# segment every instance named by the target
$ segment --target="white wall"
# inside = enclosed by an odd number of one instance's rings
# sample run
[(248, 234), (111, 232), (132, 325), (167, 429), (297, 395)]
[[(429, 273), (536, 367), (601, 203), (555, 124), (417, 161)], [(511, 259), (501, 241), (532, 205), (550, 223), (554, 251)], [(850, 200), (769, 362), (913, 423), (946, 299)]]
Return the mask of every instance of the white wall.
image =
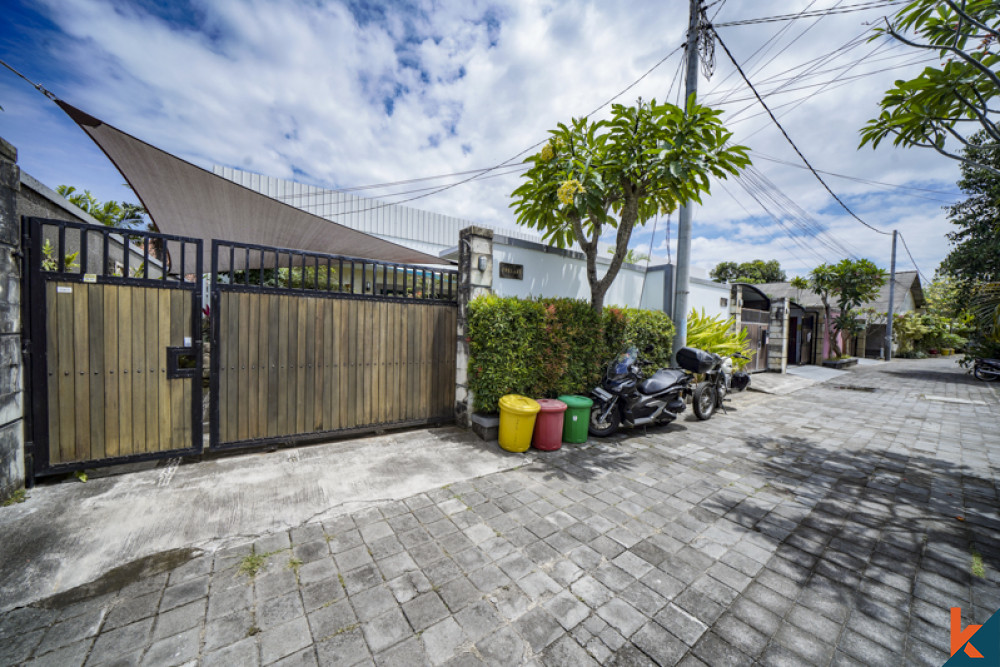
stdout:
[[(590, 289), (586, 274), (586, 261), (539, 249), (525, 248), (494, 242), (493, 281), (494, 292), (501, 296), (531, 297), (536, 296), (576, 298), (590, 300)], [(623, 266), (605, 296), (605, 305), (639, 307), (643, 286), (644, 272)], [(500, 278), (500, 262), (523, 265), (523, 279)], [(599, 263), (598, 275), (603, 277), (607, 264)]]
[[(710, 316), (722, 316), (724, 320), (729, 318), (729, 301), (731, 297), (731, 285), (693, 277), (690, 280), (690, 292), (688, 302), (689, 308), (697, 310), (699, 314), (703, 310)], [(722, 305), (722, 299), (726, 299), (726, 305)]]

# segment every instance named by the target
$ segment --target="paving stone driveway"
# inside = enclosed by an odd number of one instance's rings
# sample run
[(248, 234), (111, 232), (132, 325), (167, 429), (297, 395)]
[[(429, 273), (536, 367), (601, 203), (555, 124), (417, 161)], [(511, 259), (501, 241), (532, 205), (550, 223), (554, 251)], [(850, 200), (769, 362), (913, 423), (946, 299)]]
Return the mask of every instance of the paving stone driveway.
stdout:
[[(997, 492), (1000, 443), (997, 390), (962, 373), (949, 358), (872, 366), (786, 396), (738, 395), (728, 414), (547, 454), (534, 453), (526, 466), (285, 532), (195, 558), (171, 571), (141, 578), (122, 589), (73, 603), (23, 607), (0, 617), (0, 662), (33, 664), (377, 665), (461, 664), (544, 665), (942, 664), (949, 656), (949, 607), (961, 606), (964, 624), (982, 623), (1000, 607), (1000, 527)], [(256, 562), (263, 564), (256, 576), (239, 573)]]

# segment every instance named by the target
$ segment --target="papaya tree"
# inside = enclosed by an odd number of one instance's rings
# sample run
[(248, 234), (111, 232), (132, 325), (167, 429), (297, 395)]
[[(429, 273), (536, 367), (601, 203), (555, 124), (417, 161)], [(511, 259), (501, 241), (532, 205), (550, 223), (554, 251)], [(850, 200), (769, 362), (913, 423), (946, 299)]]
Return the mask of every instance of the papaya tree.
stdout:
[[(727, 144), (731, 136), (720, 121), (721, 112), (696, 103), (692, 95), (683, 109), (675, 105), (639, 100), (635, 106), (613, 105), (610, 120), (572, 119), (569, 125), (560, 123), (540, 152), (525, 159), (530, 166), (522, 183), (512, 194), (517, 223), (540, 231), (545, 242), (563, 249), (576, 243), (586, 256), (592, 308), (601, 313), (605, 294), (616, 277), (627, 254), (632, 232), (659, 213), (667, 213), (692, 201), (700, 203), (702, 194), (710, 193), (710, 177), (723, 178), (738, 174), (749, 162), (747, 147)], [(614, 255), (603, 277), (598, 275), (599, 240), (606, 232), (615, 231)]]

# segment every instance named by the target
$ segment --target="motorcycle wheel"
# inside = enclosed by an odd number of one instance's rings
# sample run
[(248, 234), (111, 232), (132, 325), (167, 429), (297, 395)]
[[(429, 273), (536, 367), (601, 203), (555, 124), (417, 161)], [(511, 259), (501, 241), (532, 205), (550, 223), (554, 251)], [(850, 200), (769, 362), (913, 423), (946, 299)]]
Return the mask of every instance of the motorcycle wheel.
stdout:
[(981, 381), (995, 381), (1000, 379), (1000, 374), (985, 369), (978, 366), (974, 368), (974, 376)]
[(617, 432), (620, 424), (620, 418), (619, 411), (617, 407), (612, 408), (606, 418), (603, 422), (599, 421), (602, 409), (600, 405), (595, 403), (591, 410), (588, 428), (589, 433), (596, 437), (607, 437)]
[(715, 412), (717, 405), (717, 393), (714, 387), (710, 384), (706, 383), (699, 384), (693, 393), (692, 402), (694, 412), (698, 419), (703, 420), (709, 419)]

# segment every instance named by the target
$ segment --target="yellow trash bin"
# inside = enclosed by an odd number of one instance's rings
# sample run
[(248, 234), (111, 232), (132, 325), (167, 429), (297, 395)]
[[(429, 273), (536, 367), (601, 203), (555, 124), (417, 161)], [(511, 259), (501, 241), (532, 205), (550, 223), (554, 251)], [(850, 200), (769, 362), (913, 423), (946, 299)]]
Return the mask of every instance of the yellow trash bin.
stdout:
[(499, 440), (500, 447), (510, 452), (524, 452), (528, 450), (531, 444), (536, 417), (541, 407), (535, 400), (515, 394), (509, 394), (502, 397), (499, 402), (500, 411)]

